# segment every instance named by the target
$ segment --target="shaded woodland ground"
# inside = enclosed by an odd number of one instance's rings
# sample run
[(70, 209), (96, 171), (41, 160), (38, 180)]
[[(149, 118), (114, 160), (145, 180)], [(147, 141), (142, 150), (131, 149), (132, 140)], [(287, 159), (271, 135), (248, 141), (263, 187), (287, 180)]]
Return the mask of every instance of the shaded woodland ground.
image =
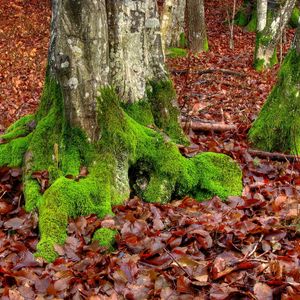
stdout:
[[(232, 197), (223, 203), (217, 198), (201, 203), (188, 198), (165, 205), (144, 203), (135, 198), (114, 209), (115, 216), (100, 220), (95, 216), (82, 217), (71, 221), (68, 227), (69, 236), (65, 246), (55, 248), (62, 255), (54, 263), (48, 264), (33, 257), (38, 239), (37, 213), (26, 214), (22, 207), (23, 201), (20, 169), (0, 168), (0, 299), (117, 299), (123, 296), (127, 299), (264, 299), (300, 299), (300, 248), (299, 219), (300, 162), (263, 160), (250, 153), (246, 139), (246, 133), (275, 82), (278, 67), (261, 74), (252, 69), (255, 35), (235, 26), (235, 50), (229, 50), (229, 30), (224, 18), (227, 8), (231, 8), (231, 1), (212, 0), (207, 2), (206, 12), (210, 52), (187, 58), (169, 59), (168, 64), (173, 76), (183, 117), (189, 121), (193, 118), (203, 121), (220, 122), (236, 125), (237, 130), (220, 133), (187, 131), (193, 143), (190, 147), (181, 149), (184, 155), (191, 156), (198, 152), (209, 150), (228, 154), (240, 163), (243, 170), (244, 191), (242, 197)], [(2, 131), (19, 117), (36, 111), (43, 84), (49, 34), (50, 10), (47, 1), (2, 0), (0, 6), (0, 127)], [(116, 250), (110, 254), (96, 244), (90, 243), (93, 232), (102, 226), (119, 230)], [(47, 180), (47, 175), (42, 173), (36, 176), (42, 186)], [(287, 40), (292, 40), (293, 32), (287, 31)], [(235, 74), (229, 74), (223, 70), (232, 70)]]

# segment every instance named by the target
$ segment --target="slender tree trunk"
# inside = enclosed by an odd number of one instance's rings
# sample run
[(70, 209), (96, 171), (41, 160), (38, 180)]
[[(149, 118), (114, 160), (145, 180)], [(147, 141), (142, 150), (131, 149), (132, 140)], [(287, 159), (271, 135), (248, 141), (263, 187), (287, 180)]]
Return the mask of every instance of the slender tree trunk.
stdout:
[(277, 151), (286, 153), (287, 152), (299, 155), (300, 153), (300, 125), (299, 121), (300, 109), (300, 94), (299, 90), (300, 80), (300, 28), (298, 27), (295, 38), (295, 43), (292, 47), (284, 60), (279, 72), (279, 79), (269, 96), (260, 113), (249, 132), (249, 140), (258, 148), (269, 152)]
[(279, 42), (284, 29), (290, 17), (296, 2), (296, 0), (287, 0), (282, 8), (278, 10), (278, 11), (271, 20), (269, 24), (266, 25), (264, 30), (257, 33), (256, 41), (255, 60), (254, 64), (256, 69), (259, 71), (272, 66), (277, 63), (277, 56), (276, 49)]
[(170, 47), (185, 47), (185, 14), (186, 0), (165, 0), (161, 17), (161, 29), (163, 45), (163, 49), (165, 50)]
[(267, 23), (267, 19), (268, 1), (266, 0), (258, 0), (257, 3), (257, 32), (262, 32), (265, 27)]
[(204, 0), (187, 0), (187, 4), (186, 9), (187, 9), (188, 31), (188, 37), (189, 49), (194, 53), (208, 50), (208, 44), (206, 30), (205, 17), (204, 4)]

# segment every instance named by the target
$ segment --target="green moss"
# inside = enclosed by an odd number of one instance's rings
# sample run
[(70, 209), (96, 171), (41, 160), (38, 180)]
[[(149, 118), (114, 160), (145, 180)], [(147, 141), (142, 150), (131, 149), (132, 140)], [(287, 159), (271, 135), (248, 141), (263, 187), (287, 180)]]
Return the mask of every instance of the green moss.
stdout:
[(150, 86), (147, 92), (147, 95), (151, 105), (151, 108), (155, 123), (155, 125), (166, 133), (175, 142), (184, 144), (188, 143), (186, 138), (179, 124), (179, 112), (176, 99), (176, 93), (172, 81), (168, 80), (163, 81), (150, 81)]
[(236, 163), (229, 157), (223, 154), (211, 153), (212, 152), (208, 152), (200, 154), (194, 157), (193, 160), (199, 172), (200, 191), (202, 190), (211, 195), (216, 195), (225, 200), (229, 195), (240, 195), (242, 191), (242, 173), (240, 169)]
[(280, 69), (278, 82), (273, 89), (254, 124), (249, 132), (249, 139), (256, 147), (268, 151), (274, 151), (299, 153), (300, 141), (299, 142), (300, 131), (299, 117), (300, 111), (300, 97), (299, 93), (300, 71), (300, 58), (295, 49), (292, 49), (285, 59), (283, 64)]
[(25, 175), (24, 186), (24, 196), (26, 200), (25, 205), (25, 210), (29, 212), (38, 207), (42, 200), (41, 189), (41, 187), (37, 180), (33, 179), (30, 177), (26, 178), (26, 176)]
[(206, 37), (204, 44), (203, 51), (205, 51), (205, 52), (209, 50), (209, 47), (208, 40)]
[(182, 32), (181, 34), (180, 32), (179, 43), (180, 48), (186, 48), (188, 44), (187, 41), (186, 37), (184, 32)]
[(154, 120), (151, 109), (151, 106), (149, 102), (145, 100), (141, 100), (132, 104), (128, 104), (124, 105), (124, 109), (127, 114), (136, 121), (142, 125), (146, 126), (148, 125), (152, 125), (154, 124)]
[(238, 26), (244, 27), (249, 23), (250, 19), (249, 15), (247, 14), (246, 13), (244, 9), (240, 9), (242, 10), (239, 10), (235, 16), (235, 24)]
[(297, 28), (298, 24), (299, 26), (300, 11), (298, 7), (294, 7), (294, 8), (291, 15), (289, 22), (289, 25), (293, 28)]
[(171, 47), (166, 50), (166, 56), (170, 58), (186, 57), (188, 52), (186, 49)]
[(94, 233), (92, 241), (98, 241), (100, 246), (105, 247), (110, 251), (113, 251), (114, 249), (115, 237), (117, 233), (117, 231), (111, 229), (105, 228), (100, 228)]
[(22, 165), (25, 153), (26, 152), (31, 139), (31, 134), (27, 135), (29, 136), (17, 138), (5, 144), (0, 144), (0, 166), (17, 167), (23, 166)]
[(246, 27), (247, 31), (252, 32), (256, 32), (257, 24), (257, 16), (256, 11), (253, 13), (252, 14), (251, 19), (247, 25)]
[(25, 127), (26, 125), (32, 121), (34, 121), (34, 115), (28, 115), (21, 118), (14, 123), (10, 126), (7, 128), (6, 133), (9, 133), (15, 131), (17, 129)]

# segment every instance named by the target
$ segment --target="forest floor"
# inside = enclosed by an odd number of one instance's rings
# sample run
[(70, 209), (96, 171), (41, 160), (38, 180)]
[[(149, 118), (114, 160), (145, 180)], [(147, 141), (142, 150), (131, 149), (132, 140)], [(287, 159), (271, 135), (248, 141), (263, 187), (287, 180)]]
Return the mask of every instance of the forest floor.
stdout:
[[(262, 74), (253, 71), (254, 34), (235, 26), (234, 50), (229, 50), (229, 30), (224, 18), (231, 6), (229, 0), (212, 0), (206, 2), (206, 12), (210, 51), (196, 56), (168, 60), (168, 65), (173, 75), (183, 116), (189, 122), (195, 118), (204, 122), (219, 122), (236, 125), (237, 130), (220, 133), (187, 131), (193, 143), (190, 147), (181, 149), (185, 155), (190, 156), (202, 151), (212, 151), (226, 153), (238, 161), (243, 171), (244, 190), (242, 197), (230, 197), (225, 203), (216, 198), (200, 203), (188, 198), (165, 205), (144, 203), (135, 198), (114, 209), (115, 216), (100, 220), (93, 215), (69, 221), (67, 243), (62, 247), (57, 247), (60, 257), (53, 263), (48, 264), (41, 260), (36, 260), (33, 255), (38, 241), (37, 216), (36, 212), (26, 213), (22, 207), (23, 201), (20, 169), (0, 168), (0, 299), (94, 299), (152, 299), (255, 299), (260, 300), (279, 299), (290, 300), (300, 299), (300, 236), (299, 232), (300, 210), (300, 162), (273, 161), (256, 157), (250, 150), (246, 137), (250, 125), (257, 115), (276, 80), (278, 67)], [(43, 84), (49, 35), (50, 10), (47, 0), (2, 0), (0, 6), (0, 132), (21, 116), (36, 111)], [(101, 226), (118, 229), (116, 250), (109, 254), (95, 243), (90, 243), (93, 232)], [(291, 41), (293, 33), (290, 29), (287, 33), (287, 39)], [(178, 70), (189, 70), (182, 73)]]

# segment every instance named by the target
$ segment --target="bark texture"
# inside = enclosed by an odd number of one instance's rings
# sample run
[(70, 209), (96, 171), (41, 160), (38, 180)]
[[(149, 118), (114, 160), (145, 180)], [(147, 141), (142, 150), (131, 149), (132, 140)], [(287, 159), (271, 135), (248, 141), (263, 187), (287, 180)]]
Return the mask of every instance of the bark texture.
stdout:
[(277, 63), (277, 58), (276, 49), (284, 30), (291, 16), (296, 0), (287, 0), (274, 16), (270, 18), (270, 20), (263, 31), (257, 33), (256, 39), (255, 62), (255, 68), (259, 71), (272, 66)]
[(299, 26), (296, 32), (295, 43), (284, 60), (279, 72), (279, 78), (277, 83), (273, 89), (254, 124), (249, 132), (249, 139), (256, 147), (265, 151), (271, 151), (288, 152), (299, 155), (300, 151), (300, 125), (299, 121), (300, 109), (300, 93), (299, 89), (300, 81), (300, 31)]
[(188, 41), (190, 50), (195, 53), (208, 50), (208, 44), (206, 30), (205, 17), (204, 4), (204, 0), (187, 0), (187, 4), (186, 8), (187, 8), (188, 31)]
[(164, 50), (171, 47), (185, 47), (185, 39), (184, 35), (185, 31), (185, 16), (186, 0), (165, 0), (161, 17), (161, 28), (163, 47)]
[(257, 3), (257, 31), (260, 32), (264, 29), (267, 23), (267, 19), (268, 1), (266, 0), (258, 0)]

